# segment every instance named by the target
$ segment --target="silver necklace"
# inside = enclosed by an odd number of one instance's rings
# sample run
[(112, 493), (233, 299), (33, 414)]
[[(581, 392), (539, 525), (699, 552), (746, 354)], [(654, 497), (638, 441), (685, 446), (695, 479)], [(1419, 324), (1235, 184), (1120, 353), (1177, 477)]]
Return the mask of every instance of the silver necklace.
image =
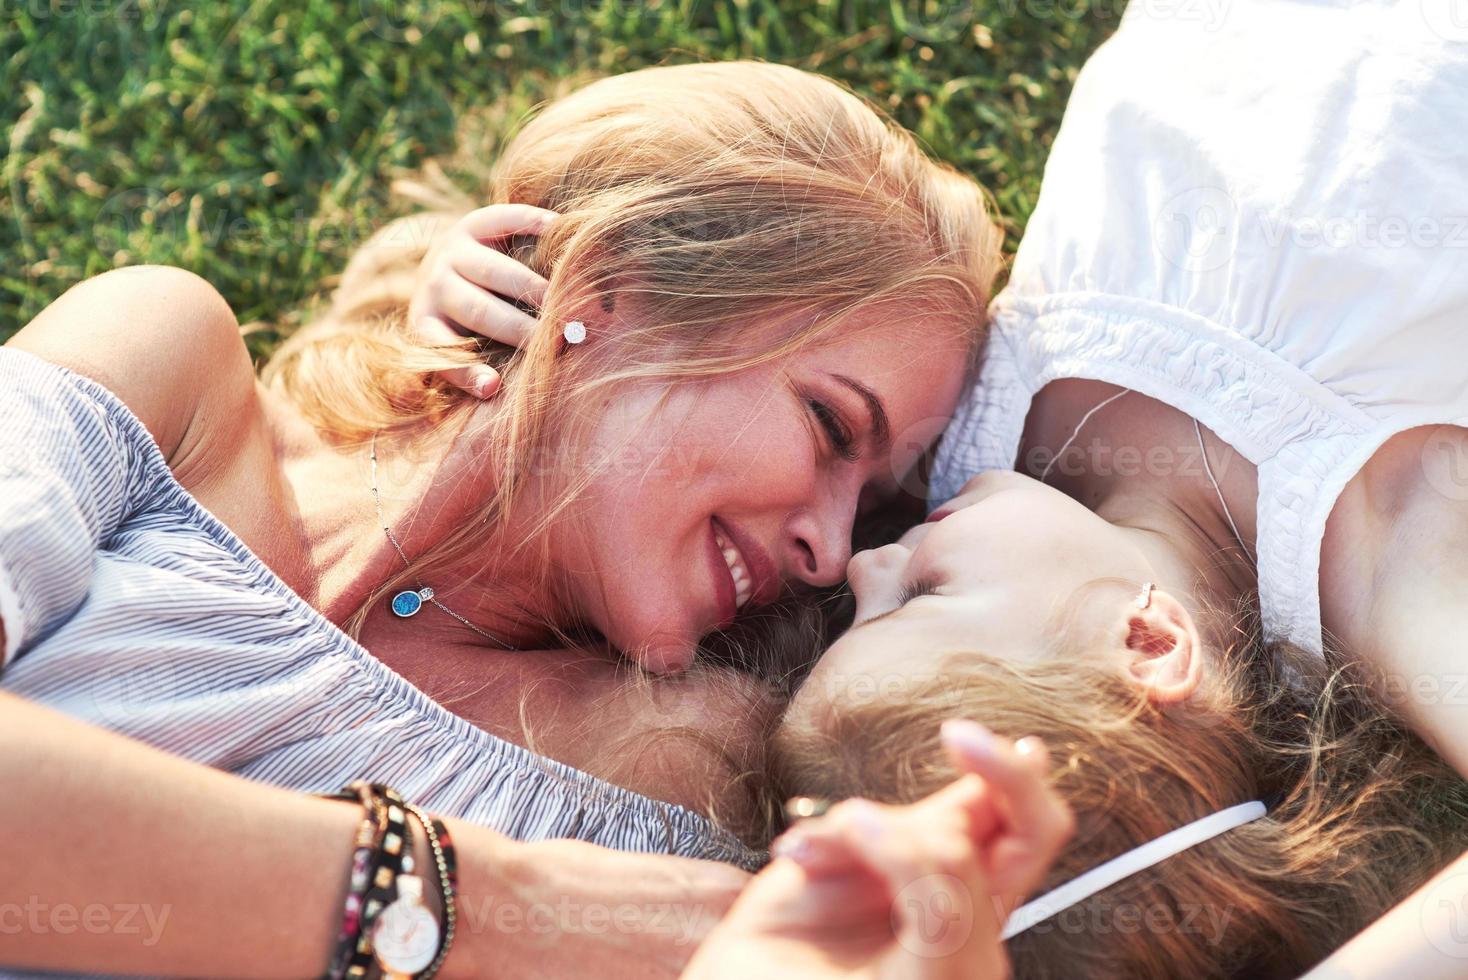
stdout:
[[(405, 590), (394, 595), (390, 603), (390, 610), (399, 618), (410, 618), (420, 611), (424, 602), (430, 603), (477, 634), (510, 651), (519, 649), (476, 625), (447, 607), (436, 598), (433, 589), (420, 584), (416, 590)], [(411, 562), (387, 523), (383, 514), (378, 486), (377, 472), (376, 434), (374, 432), (370, 445), (371, 473), (371, 486), (376, 514), (386, 536), (404, 563), (405, 567), (411, 567)]]
[[(1226, 520), (1241, 550), (1251, 562), (1257, 563), (1255, 556), (1244, 543), (1217, 478), (1212, 470), (1199, 421), (1194, 417), (1194, 427), (1206, 474), (1214, 489)], [(1131, 389), (1125, 389), (1104, 399), (1084, 414), (1060, 448), (1044, 468), (1039, 478), (1040, 483), (1045, 483), (1051, 471), (1079, 436), (1086, 423), (1095, 415), (1110, 404), (1131, 393)]]

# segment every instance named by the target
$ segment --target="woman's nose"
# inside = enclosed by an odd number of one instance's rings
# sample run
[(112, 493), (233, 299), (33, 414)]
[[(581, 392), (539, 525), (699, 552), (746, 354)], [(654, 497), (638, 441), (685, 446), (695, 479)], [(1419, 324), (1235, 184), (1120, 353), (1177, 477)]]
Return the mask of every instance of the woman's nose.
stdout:
[(823, 588), (839, 585), (845, 578), (846, 568), (851, 556), (850, 530), (844, 535), (833, 532), (825, 533), (796, 534), (793, 541), (792, 578), (814, 587)]
[(835, 501), (818, 511), (804, 511), (792, 518), (788, 528), (788, 544), (787, 573), (790, 578), (818, 588), (825, 588), (840, 584), (845, 578), (848, 563), (852, 556), (852, 541), (856, 504), (854, 497), (844, 505)]

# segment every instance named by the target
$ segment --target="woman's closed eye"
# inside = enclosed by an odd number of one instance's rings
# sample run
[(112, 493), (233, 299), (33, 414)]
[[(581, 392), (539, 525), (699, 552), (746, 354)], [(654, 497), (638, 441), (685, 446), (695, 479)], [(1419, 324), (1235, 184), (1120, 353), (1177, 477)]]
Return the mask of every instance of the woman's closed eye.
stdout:
[(805, 400), (807, 407), (825, 432), (834, 453), (840, 458), (848, 462), (854, 462), (859, 456), (855, 446), (855, 439), (850, 428), (841, 417), (839, 412), (826, 402), (814, 397), (807, 397)]

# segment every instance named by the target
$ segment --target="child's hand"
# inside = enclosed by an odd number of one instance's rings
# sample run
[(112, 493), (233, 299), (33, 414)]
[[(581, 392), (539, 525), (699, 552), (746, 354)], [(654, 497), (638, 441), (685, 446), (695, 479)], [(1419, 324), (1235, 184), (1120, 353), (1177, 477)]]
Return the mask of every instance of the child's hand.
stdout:
[(1008, 968), (1000, 937), (1006, 917), (1038, 884), (1074, 827), (1069, 811), (1044, 782), (1048, 759), (1037, 738), (1012, 744), (971, 723), (956, 722), (944, 727), (945, 742), (957, 765), (971, 774), (912, 806), (885, 806), (865, 801), (841, 803), (826, 816), (802, 822), (775, 843), (776, 860), (757, 876), (696, 955), (684, 977), (704, 980), (761, 975), (796, 975), (814, 980), (856, 977), (913, 980), (980, 980), (1007, 976)]
[[(457, 343), (465, 334), (476, 334), (513, 347), (523, 346), (537, 325), (537, 319), (513, 305), (512, 300), (538, 307), (549, 283), (499, 249), (512, 236), (541, 234), (556, 217), (554, 212), (527, 205), (505, 204), (481, 208), (463, 217), (423, 261), (408, 314), (411, 327), (420, 343), (431, 346)], [(478, 364), (442, 373), (444, 380), (481, 398), (489, 398), (499, 389), (499, 374), (488, 365)]]

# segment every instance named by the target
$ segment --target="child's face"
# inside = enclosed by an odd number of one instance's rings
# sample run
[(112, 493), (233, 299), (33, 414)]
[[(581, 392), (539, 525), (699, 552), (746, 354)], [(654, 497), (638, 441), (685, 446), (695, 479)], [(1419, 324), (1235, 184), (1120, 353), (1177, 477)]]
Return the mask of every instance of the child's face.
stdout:
[(1125, 638), (1110, 636), (1125, 626), (1127, 607), (1145, 582), (1159, 577), (1136, 543), (1136, 532), (1112, 525), (1059, 491), (1014, 472), (992, 472), (972, 480), (961, 494), (894, 544), (856, 554), (848, 565), (848, 578), (858, 603), (855, 624), (820, 659), (796, 700), (835, 698), (843, 690), (880, 689), (937, 673), (948, 654), (977, 651), (993, 657), (1032, 659), (1058, 648), (1061, 635), (1071, 649), (1125, 647)]

